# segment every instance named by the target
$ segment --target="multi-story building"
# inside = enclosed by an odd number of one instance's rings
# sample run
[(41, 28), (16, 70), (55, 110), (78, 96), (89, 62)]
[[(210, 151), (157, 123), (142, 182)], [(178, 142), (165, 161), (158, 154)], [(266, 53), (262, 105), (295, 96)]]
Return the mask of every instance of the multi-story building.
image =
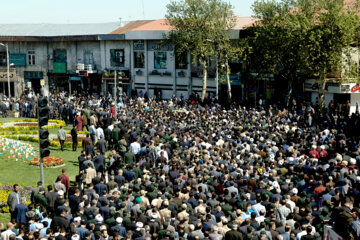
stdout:
[[(122, 26), (117, 23), (89, 24), (71, 24), (59, 25), (55, 24), (15, 25), (0, 25), (0, 83), (0, 93), (8, 95), (6, 63), (7, 58), (5, 45), (9, 50), (11, 96), (19, 96), (26, 87), (30, 87), (38, 92), (43, 79), (45, 84), (45, 89), (52, 92), (66, 90), (66, 91), (83, 90), (90, 92), (114, 93), (114, 70), (121, 73), (121, 89), (129, 95), (131, 90), (147, 92), (150, 97), (161, 92), (162, 98), (168, 99), (174, 94), (179, 97), (182, 95), (186, 98), (193, 92), (201, 93), (202, 87), (202, 73), (201, 66), (195, 64), (189, 53), (182, 56), (174, 56), (174, 46), (161, 44), (164, 36), (170, 29), (163, 19), (158, 20), (150, 20), (134, 21)], [(237, 18), (237, 24), (229, 33), (233, 40), (239, 39), (240, 30), (254, 20), (250, 18)], [(214, 93), (216, 88), (215, 81), (215, 59), (210, 61), (208, 72), (209, 76), (207, 88), (209, 93)], [(234, 63), (232, 78), (234, 86), (240, 86), (240, 64)]]

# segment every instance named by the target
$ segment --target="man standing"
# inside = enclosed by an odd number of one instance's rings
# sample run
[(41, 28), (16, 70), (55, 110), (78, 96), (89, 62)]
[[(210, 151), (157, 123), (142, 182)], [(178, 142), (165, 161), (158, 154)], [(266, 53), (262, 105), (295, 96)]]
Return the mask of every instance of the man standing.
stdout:
[(99, 152), (103, 155), (105, 154), (107, 150), (107, 146), (106, 141), (105, 141), (103, 136), (101, 136), (99, 140), (98, 139), (96, 146), (97, 144), (97, 151), (101, 151)]
[(61, 151), (64, 151), (64, 143), (66, 139), (66, 133), (64, 129), (63, 130), (63, 126), (60, 126), (60, 130), (58, 132), (58, 137), (60, 144), (61, 147)]
[(78, 136), (77, 130), (75, 126), (74, 125), (71, 131), (72, 141), (73, 142), (72, 147), (73, 151), (76, 151), (77, 150), (78, 142), (78, 138), (77, 134)]
[(26, 204), (25, 206), (26, 200), (26, 198), (24, 197), (21, 198), (21, 203), (16, 205), (15, 208), (16, 215), (16, 219), (17, 227), (19, 228), (24, 224), (27, 222), (26, 216), (25, 215), (28, 210), (28, 206)]
[(97, 149), (97, 154), (93, 161), (94, 163), (94, 164), (96, 171), (96, 172), (100, 173), (99, 172), (103, 173), (104, 172), (105, 164), (105, 158), (103, 154), (98, 150)]
[(17, 204), (21, 204), (20, 203), (19, 188), (18, 184), (14, 184), (13, 189), (14, 189), (10, 194), (8, 198), (7, 205), (8, 203), (10, 213), (11, 215), (11, 220), (15, 220), (16, 219), (16, 215), (15, 208)]
[(60, 175), (62, 179), (61, 182), (62, 183), (64, 184), (66, 188), (66, 192), (68, 193), (70, 186), (70, 182), (69, 178), (66, 174), (66, 169), (62, 169), (62, 174)]

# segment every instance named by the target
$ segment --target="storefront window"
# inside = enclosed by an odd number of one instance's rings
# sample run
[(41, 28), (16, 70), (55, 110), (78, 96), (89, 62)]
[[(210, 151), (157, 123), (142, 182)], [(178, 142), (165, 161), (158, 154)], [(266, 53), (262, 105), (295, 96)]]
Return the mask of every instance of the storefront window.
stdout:
[(111, 48), (110, 53), (111, 66), (115, 66), (124, 67), (124, 61), (125, 63), (124, 54), (124, 49), (112, 49)]
[(185, 53), (180, 53), (176, 52), (176, 69), (187, 69), (187, 54)]
[(165, 52), (154, 52), (154, 68), (157, 69), (166, 69), (167, 67), (167, 53)]
[(145, 61), (144, 52), (134, 52), (135, 68), (144, 68), (145, 64)]

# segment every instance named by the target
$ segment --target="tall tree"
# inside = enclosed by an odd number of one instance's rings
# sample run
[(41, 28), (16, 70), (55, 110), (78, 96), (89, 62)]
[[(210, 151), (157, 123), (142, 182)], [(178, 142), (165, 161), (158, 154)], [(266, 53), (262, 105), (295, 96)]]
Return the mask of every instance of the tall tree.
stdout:
[[(343, 61), (342, 53), (348, 50), (351, 45), (356, 41), (356, 36), (359, 24), (358, 15), (360, 13), (359, 9), (358, 0), (282, 0), (278, 1), (274, 0), (257, 0), (252, 7), (255, 15), (259, 20), (253, 27), (249, 28), (250, 37), (247, 42), (249, 46), (248, 51), (248, 56), (250, 64), (259, 71), (271, 71), (280, 75), (289, 80), (289, 87), (294, 81), (301, 80), (300, 76), (305, 73), (309, 75), (319, 77), (322, 87), (320, 90), (320, 102), (322, 109), (324, 106), (324, 92), (326, 84), (325, 80), (328, 73), (333, 70), (342, 71)], [(291, 94), (291, 87), (287, 93)]]
[(221, 0), (179, 0), (177, 1), (171, 1), (171, 3), (167, 5), (167, 13), (166, 15), (167, 23), (173, 28), (166, 37), (169, 40), (175, 45), (177, 51), (191, 53), (193, 61), (199, 60), (203, 68), (203, 87), (201, 96), (201, 100), (204, 101), (207, 88), (207, 69), (209, 59), (214, 57), (217, 54), (213, 43), (228, 39), (228, 31), (233, 25), (233, 20), (234, 16), (231, 5)]
[(315, 12), (314, 19), (310, 28), (305, 33), (305, 40), (303, 46), (304, 49), (303, 54), (307, 70), (314, 75), (318, 76), (322, 86), (319, 90), (319, 102), (322, 110), (324, 107), (324, 95), (326, 84), (326, 78), (329, 73), (336, 71), (342, 74), (344, 67), (344, 57), (343, 53), (349, 52), (352, 46), (356, 45), (358, 37), (359, 23), (359, 19), (358, 15), (360, 12), (358, 0), (345, 1), (343, 0), (318, 0), (314, 1), (306, 0), (298, 0), (299, 4), (296, 13), (296, 18), (302, 18), (303, 13), (310, 11)]
[(246, 59), (251, 69), (259, 74), (268, 73), (273, 73), (279, 76), (283, 79), (287, 80), (288, 85), (287, 98), (286, 104), (288, 104), (292, 91), (294, 83), (300, 80), (301, 72), (303, 66), (302, 62), (301, 47), (303, 36), (302, 32), (306, 30), (306, 21), (296, 23), (291, 14), (296, 5), (296, 1), (288, 0), (283, 0), (279, 1), (273, 0), (256, 0), (252, 7), (255, 16), (258, 20), (255, 24), (247, 29), (248, 35), (246, 43)]

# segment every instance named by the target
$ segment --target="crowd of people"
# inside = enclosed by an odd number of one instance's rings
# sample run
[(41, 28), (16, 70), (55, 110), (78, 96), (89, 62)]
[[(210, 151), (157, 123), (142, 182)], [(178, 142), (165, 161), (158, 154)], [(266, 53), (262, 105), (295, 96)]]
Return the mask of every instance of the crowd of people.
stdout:
[(298, 240), (321, 239), (325, 225), (331, 226), (335, 232), (345, 239), (360, 239), (360, 178), (358, 170), (360, 165), (359, 130), (359, 115), (348, 116), (346, 111), (335, 111), (323, 113), (310, 105), (292, 103), (288, 110), (275, 105), (262, 105), (254, 108), (235, 105), (225, 108), (218, 104), (199, 104), (196, 98), (187, 100), (174, 98), (167, 101), (157, 101), (140, 97), (136, 99), (126, 98), (119, 102), (115, 113), (115, 105), (110, 98), (79, 96), (69, 97), (63, 96), (58, 99), (50, 97), (51, 104), (61, 103), (57, 108), (72, 106), (75, 114), (53, 114), (75, 126), (71, 132), (74, 141), (73, 150), (77, 151), (77, 131), (85, 129), (90, 132), (82, 142), (82, 152), (79, 158), (79, 174), (71, 186), (65, 168), (54, 183), (45, 187), (40, 181), (33, 191), (30, 205), (26, 205), (26, 199), (19, 195), (16, 184), (8, 200), (12, 220), (2, 229), (1, 240), (55, 239), (88, 240), (131, 239), (142, 240), (159, 239), (262, 240)]

